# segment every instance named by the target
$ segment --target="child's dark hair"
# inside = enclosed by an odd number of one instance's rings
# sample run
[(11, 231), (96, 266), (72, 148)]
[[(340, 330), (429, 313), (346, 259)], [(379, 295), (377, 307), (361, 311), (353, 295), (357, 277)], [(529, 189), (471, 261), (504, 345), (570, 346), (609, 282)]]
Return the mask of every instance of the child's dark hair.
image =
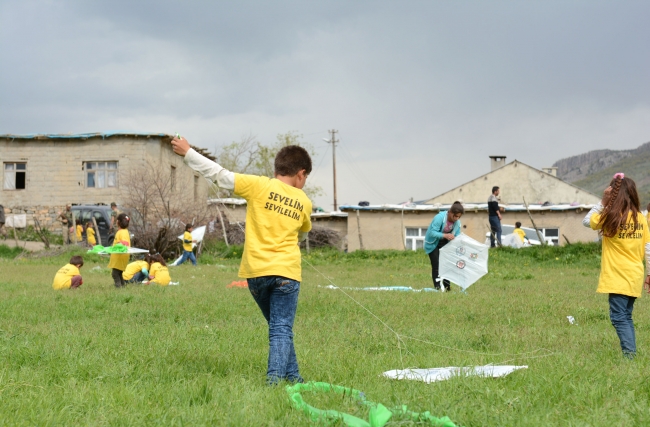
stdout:
[(166, 263), (164, 259), (161, 254), (156, 254), (151, 256), (151, 263), (153, 263), (157, 262), (164, 266), (166, 266)]
[(274, 165), (276, 175), (287, 176), (295, 176), (299, 171), (304, 170), (307, 175), (312, 172), (312, 163), (310, 155), (304, 148), (297, 145), (289, 145), (282, 148), (276, 155)]
[(516, 222), (515, 225), (516, 228), (520, 228), (521, 226), (521, 222)]
[(617, 173), (610, 183), (611, 190), (608, 201), (601, 214), (599, 223), (602, 235), (606, 237), (614, 237), (621, 226), (627, 222), (629, 213), (632, 213), (632, 218), (636, 230), (638, 218), (637, 217), (640, 211), (640, 204), (635, 182), (631, 179)]
[(124, 213), (122, 213), (118, 215), (117, 220), (118, 226), (123, 229), (124, 229), (128, 228), (130, 220), (130, 217)]
[(143, 259), (146, 263), (150, 265), (152, 262), (152, 254), (151, 256), (148, 252), (144, 257)]
[(193, 225), (188, 223), (188, 224), (185, 225), (185, 231), (188, 231), (193, 228)]
[(650, 214), (650, 204), (649, 202), (646, 208), (646, 209)]
[(85, 264), (84, 263), (82, 256), (78, 255), (74, 255), (76, 256), (72, 256), (69, 262), (69, 264), (75, 265), (79, 267), (81, 267)]
[(452, 205), (450, 209), (451, 212), (455, 214), (461, 213), (459, 214), (464, 214), (464, 208), (460, 202), (459, 201), (455, 201)]
[(498, 190), (499, 190), (500, 187), (496, 186), (493, 186), (492, 189), (492, 194), (493, 194)]

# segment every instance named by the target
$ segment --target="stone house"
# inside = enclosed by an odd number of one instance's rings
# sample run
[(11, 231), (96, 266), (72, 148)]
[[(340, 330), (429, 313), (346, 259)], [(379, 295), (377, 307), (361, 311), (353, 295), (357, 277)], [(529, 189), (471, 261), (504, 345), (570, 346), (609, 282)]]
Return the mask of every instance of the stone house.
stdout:
[[(207, 182), (184, 164), (182, 158), (174, 154), (170, 142), (172, 136), (160, 133), (106, 132), (102, 133), (64, 134), (0, 135), (0, 159), (4, 171), (0, 177), (2, 194), (0, 201), (8, 214), (26, 214), (27, 225), (32, 225), (35, 217), (46, 228), (58, 228), (57, 214), (68, 204), (109, 204), (113, 201), (122, 206), (125, 200), (124, 187), (130, 171), (143, 167), (160, 168), (163, 172), (168, 171), (171, 181), (180, 183), (175, 191), (191, 192), (194, 200), (207, 200), (209, 189)], [(193, 147), (205, 155), (211, 157), (204, 149)]]
[[(531, 217), (545, 238), (558, 245), (577, 242), (593, 241), (597, 239), (597, 233), (583, 226), (581, 221), (591, 207), (600, 201), (600, 197), (555, 177), (556, 168), (537, 169), (516, 160), (506, 165), (504, 156), (491, 156), (491, 171), (453, 189), (418, 204), (359, 206), (342, 206), (341, 210), (348, 213), (348, 250), (353, 251), (361, 248), (368, 249), (405, 249), (414, 250), (422, 248), (426, 231), (434, 216), (441, 210), (447, 210), (454, 201), (461, 201), (466, 209), (461, 221), (462, 232), (483, 243), (488, 229), (487, 199), (493, 186), (500, 186), (500, 205), (504, 209), (502, 223), (510, 225), (521, 222), (523, 227), (532, 227)], [(530, 217), (523, 202), (529, 203)]]

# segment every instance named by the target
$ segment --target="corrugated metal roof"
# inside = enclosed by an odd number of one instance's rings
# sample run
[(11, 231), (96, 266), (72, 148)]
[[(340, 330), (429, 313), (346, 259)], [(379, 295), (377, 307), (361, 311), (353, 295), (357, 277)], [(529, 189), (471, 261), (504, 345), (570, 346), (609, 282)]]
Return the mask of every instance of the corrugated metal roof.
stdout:
[[(435, 211), (447, 210), (451, 208), (451, 204), (424, 205), (408, 204), (401, 205), (391, 204), (385, 204), (383, 205), (360, 206), (354, 205), (348, 205), (340, 206), (340, 211), (354, 211), (358, 210), (363, 211)], [(594, 205), (590, 204), (570, 205), (571, 204), (549, 205), (541, 205), (537, 204), (528, 206), (529, 211), (559, 211), (583, 209), (591, 209)], [(487, 203), (481, 204), (463, 204), (464, 210), (474, 210), (487, 211), (488, 207)], [(506, 212), (526, 211), (526, 207), (522, 204), (512, 205), (499, 205), (504, 208)]]
[(104, 138), (115, 136), (124, 136), (165, 137), (171, 137), (173, 136), (163, 133), (138, 132), (130, 131), (123, 131), (117, 130), (115, 131), (95, 132), (91, 133), (47, 134), (25, 134), (21, 135), (15, 134), (1, 134), (0, 138), (13, 139), (36, 139), (40, 140), (55, 139), (88, 139), (97, 137)]

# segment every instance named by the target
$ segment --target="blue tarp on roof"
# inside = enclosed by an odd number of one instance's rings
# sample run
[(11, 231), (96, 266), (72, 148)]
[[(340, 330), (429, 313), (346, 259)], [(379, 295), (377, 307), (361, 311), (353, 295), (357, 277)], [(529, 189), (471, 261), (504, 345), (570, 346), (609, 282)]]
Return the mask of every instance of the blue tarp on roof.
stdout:
[(159, 137), (172, 136), (167, 134), (161, 133), (138, 132), (130, 131), (107, 131), (103, 132), (86, 133), (70, 134), (26, 134), (22, 135), (6, 134), (0, 135), (0, 138), (15, 139), (86, 139), (98, 137), (105, 138), (115, 136), (132, 136)]

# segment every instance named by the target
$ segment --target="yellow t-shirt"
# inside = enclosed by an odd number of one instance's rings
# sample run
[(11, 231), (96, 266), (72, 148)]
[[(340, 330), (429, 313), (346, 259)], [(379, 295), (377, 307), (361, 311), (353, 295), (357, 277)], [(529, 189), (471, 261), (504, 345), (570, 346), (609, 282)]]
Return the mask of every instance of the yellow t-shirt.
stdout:
[(90, 245), (96, 245), (95, 233), (94, 229), (89, 227), (86, 231), (87, 236), (87, 240)]
[(162, 264), (156, 262), (152, 263), (149, 275), (155, 277), (149, 282), (164, 286), (168, 286), (171, 280), (169, 273), (168, 267), (162, 265)]
[(77, 242), (78, 241), (82, 241), (83, 227), (83, 226), (78, 224), (76, 227)]
[(54, 278), (52, 286), (54, 290), (69, 289), (71, 286), (71, 279), (75, 276), (80, 275), (80, 272), (76, 265), (68, 264), (58, 270)]
[(247, 206), (244, 250), (238, 276), (245, 278), (252, 278), (273, 275), (301, 281), (301, 256), (298, 244), (298, 232), (306, 232), (311, 230), (311, 216), (312, 203), (303, 191), (275, 179), (251, 175), (235, 174), (235, 184), (234, 193), (247, 200)]
[(128, 264), (122, 274), (123, 279), (127, 280), (131, 280), (136, 273), (140, 272), (143, 268), (148, 269), (150, 265), (146, 261), (142, 260), (138, 260)]
[[(130, 255), (128, 254), (111, 254), (109, 263), (107, 268), (114, 268), (119, 270), (124, 271), (129, 261)], [(123, 241), (128, 244), (125, 246), (130, 246), (130, 237), (128, 229), (119, 229), (115, 236), (113, 246)]]
[(526, 241), (525, 240), (525, 232), (520, 228), (515, 228), (513, 231), (513, 233), (519, 236), (522, 242)]
[[(185, 231), (183, 237), (183, 247), (184, 251), (192, 251), (192, 245), (191, 241), (193, 240), (192, 237), (191, 233), (187, 231)], [(189, 240), (191, 242), (189, 243), (185, 243), (185, 240)]]
[[(650, 242), (650, 234), (648, 230), (648, 224), (645, 217), (639, 213), (637, 217), (637, 225), (636, 230), (631, 212), (625, 225), (621, 225), (618, 233), (613, 237), (603, 237), (600, 278), (597, 290), (598, 293), (612, 293), (625, 295), (633, 297), (641, 297), (643, 284), (645, 277), (644, 272), (645, 244)], [(595, 230), (600, 229), (600, 214), (593, 214), (590, 220), (590, 227)]]

